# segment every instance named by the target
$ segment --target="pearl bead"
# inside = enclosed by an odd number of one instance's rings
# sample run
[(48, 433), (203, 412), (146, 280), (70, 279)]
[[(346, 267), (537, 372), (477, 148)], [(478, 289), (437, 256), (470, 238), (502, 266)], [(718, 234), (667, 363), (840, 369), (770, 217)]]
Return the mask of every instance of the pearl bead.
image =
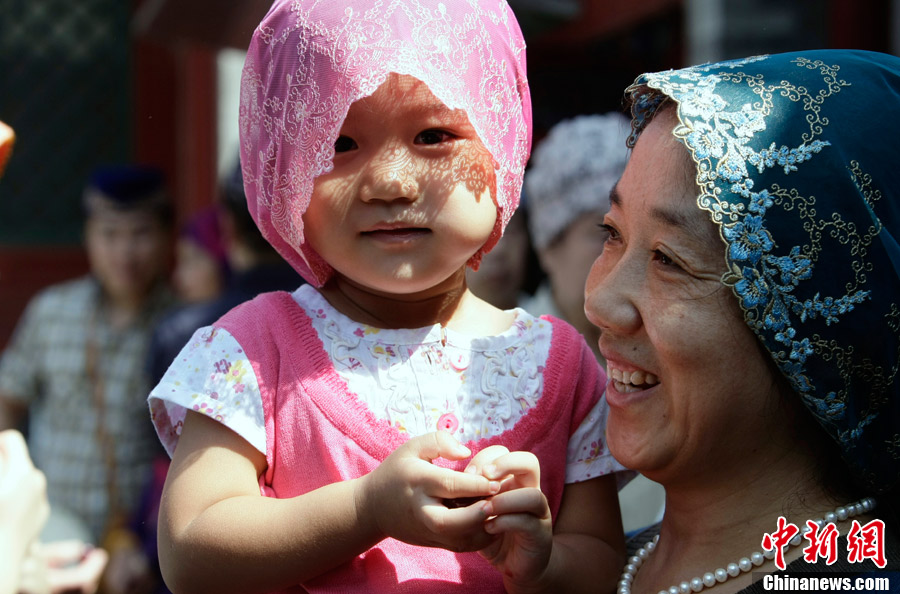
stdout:
[(643, 559), (642, 559), (636, 555), (634, 555), (629, 558), (628, 563), (635, 566), (636, 567), (640, 567), (643, 562)]
[(790, 541), (790, 545), (794, 546), (798, 546), (802, 541), (802, 538), (800, 534), (796, 534)]
[(630, 564), (629, 564), (625, 566), (624, 571), (629, 574), (633, 575), (638, 570), (637, 566)]
[(717, 583), (714, 573), (708, 572), (703, 575), (702, 580), (706, 587), (713, 587)]
[(690, 585), (693, 592), (700, 592), (704, 588), (704, 584), (702, 579), (698, 577), (695, 577), (691, 579)]
[[(636, 556), (640, 558), (642, 561), (647, 559), (649, 553), (653, 549), (648, 546), (645, 545), (647, 549), (643, 548), (639, 549), (636, 553)], [(648, 545), (651, 543), (647, 543)]]
[(626, 588), (630, 588), (631, 584), (631, 580), (626, 580), (623, 576), (623, 580), (622, 578), (617, 585), (618, 589)]
[(740, 570), (739, 566), (735, 563), (729, 563), (726, 567), (726, 571), (730, 577), (735, 577), (740, 574)]
[(680, 591), (678, 586), (672, 586), (668, 589), (668, 593), (671, 594), (680, 594)]
[(619, 588), (617, 592), (617, 594), (631, 594), (630, 588), (628, 587), (624, 588)]
[(770, 560), (774, 558), (776, 554), (776, 552), (774, 548), (772, 549), (768, 549), (766, 550), (762, 553), (765, 558)]
[(837, 516), (834, 512), (830, 512), (825, 514), (824, 518), (827, 523), (832, 523), (836, 521), (837, 521)]
[(690, 594), (691, 590), (690, 582), (684, 581), (679, 584), (678, 591), (679, 589), (679, 594)]
[(752, 569), (753, 565), (750, 559), (746, 557), (744, 557), (739, 560), (738, 565), (741, 572), (748, 572)]
[(724, 582), (728, 579), (728, 575), (724, 568), (717, 568), (714, 573), (716, 581), (720, 583)]
[(760, 566), (765, 562), (765, 558), (761, 552), (757, 552), (752, 553), (750, 558), (751, 562), (755, 566)]
[(846, 508), (844, 507), (840, 507), (835, 512), (836, 516), (839, 521), (843, 521), (847, 519), (848, 517), (848, 512)]

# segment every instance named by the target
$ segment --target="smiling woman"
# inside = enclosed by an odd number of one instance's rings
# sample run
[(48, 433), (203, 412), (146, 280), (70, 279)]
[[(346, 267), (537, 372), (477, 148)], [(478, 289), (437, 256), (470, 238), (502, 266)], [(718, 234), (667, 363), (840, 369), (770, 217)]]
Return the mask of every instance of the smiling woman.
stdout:
[[(611, 209), (604, 220), (607, 241), (588, 278), (586, 312), (600, 330), (599, 349), (610, 365), (608, 445), (618, 460), (666, 486), (666, 512), (655, 539), (646, 534), (635, 546), (647, 542), (624, 570), (619, 592), (698, 591), (711, 587), (723, 592), (761, 591), (752, 573), (787, 566), (790, 571), (900, 568), (897, 507), (900, 472), (900, 395), (897, 380), (900, 327), (897, 233), (900, 229), (897, 171), (890, 146), (899, 131), (885, 106), (900, 106), (900, 59), (859, 51), (814, 51), (753, 58), (641, 76), (628, 90), (633, 112), (632, 158), (611, 195)], [(832, 521), (842, 536), (831, 544), (811, 545), (829, 525)], [(864, 555), (855, 554), (852, 544), (867, 529), (874, 543)], [(779, 531), (778, 518), (799, 528), (794, 546), (786, 545), (794, 534)], [(810, 534), (806, 520), (823, 520)], [(832, 549), (838, 562), (825, 563)]]

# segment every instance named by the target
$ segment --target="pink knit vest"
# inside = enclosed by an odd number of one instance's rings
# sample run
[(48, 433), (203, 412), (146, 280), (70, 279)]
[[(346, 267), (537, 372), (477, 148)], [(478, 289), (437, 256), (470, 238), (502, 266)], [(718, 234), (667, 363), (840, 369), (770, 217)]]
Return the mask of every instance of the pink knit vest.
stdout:
[[(288, 293), (267, 293), (233, 310), (215, 324), (233, 334), (252, 364), (261, 391), (266, 427), (267, 469), (259, 481), (264, 496), (283, 498), (298, 496), (328, 484), (361, 476), (375, 469), (393, 450), (410, 438), (384, 420), (378, 419), (360, 402), (334, 368), (307, 315)], [(465, 443), (474, 453), (493, 443), (534, 453), (541, 462), (541, 485), (555, 519), (560, 505), (564, 485), (568, 439), (600, 397), (606, 378), (581, 336), (566, 323), (550, 318), (553, 325), (551, 349), (543, 374), (543, 395), (514, 428), (494, 437)], [(459, 554), (440, 549), (413, 546), (388, 538), (364, 554), (290, 592), (402, 592), (457, 593), (468, 592), (503, 592), (501, 575), (476, 553)], [(440, 459), (434, 463), (462, 471), (467, 461), (454, 463)]]

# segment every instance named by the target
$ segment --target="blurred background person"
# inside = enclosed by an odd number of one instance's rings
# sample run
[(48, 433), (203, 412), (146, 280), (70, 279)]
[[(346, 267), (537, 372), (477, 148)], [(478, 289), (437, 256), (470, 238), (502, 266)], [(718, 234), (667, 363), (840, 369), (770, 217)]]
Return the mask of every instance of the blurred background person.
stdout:
[(590, 266), (602, 250), (604, 236), (600, 225), (609, 206), (609, 192), (623, 171), (628, 157), (625, 141), (630, 131), (630, 122), (620, 113), (609, 113), (604, 115), (584, 115), (559, 122), (535, 148), (524, 182), (528, 200), (530, 237), (546, 279), (523, 307), (532, 314), (557, 316), (572, 324), (584, 337), (599, 360), (598, 345), (599, 331), (587, 321), (584, 311), (584, 286)]
[(264, 292), (281, 290), (293, 291), (305, 281), (278, 254), (261, 235), (248, 210), (239, 166), (236, 166), (223, 183), (216, 213), (221, 233), (225, 262), (229, 272), (225, 289), (217, 297), (188, 304), (170, 311), (157, 325), (153, 333), (148, 364), (154, 384), (159, 381), (173, 360), (198, 328), (210, 325), (235, 306)]
[[(48, 519), (50, 510), (46, 492), (47, 486), (45, 475), (33, 465), (24, 437), (18, 430), (10, 429), (0, 431), (0, 594), (26, 593), (31, 594), (74, 592), (90, 594), (95, 591), (108, 558), (106, 551), (91, 548), (80, 541), (72, 540), (40, 545), (38, 538)], [(0, 120), (0, 176), (1, 178), (15, 141), (15, 132)]]
[(47, 288), (31, 300), (0, 360), (0, 429), (19, 425), (28, 413), (28, 442), (35, 464), (45, 473), (54, 524), (53, 539), (72, 537), (104, 546), (111, 554), (113, 568), (118, 551), (136, 546), (128, 524), (149, 478), (151, 460), (160, 447), (148, 423), (143, 398), (149, 389), (145, 366), (149, 336), (159, 314), (174, 302), (164, 279), (168, 263), (172, 211), (159, 170), (135, 165), (116, 165), (95, 169), (82, 196), (85, 214), (84, 239), (91, 274)]
[(173, 274), (173, 287), (179, 300), (184, 303), (198, 303), (212, 300), (220, 296), (225, 289), (229, 279), (230, 269), (221, 230), (219, 209), (214, 205), (198, 211), (182, 226), (176, 246), (175, 263)]
[[(602, 115), (583, 115), (558, 123), (535, 149), (524, 182), (528, 199), (530, 236), (546, 278), (534, 295), (523, 303), (523, 308), (535, 315), (550, 314), (566, 320), (582, 333), (600, 362), (605, 364), (598, 352), (599, 330), (588, 322), (584, 311), (585, 285), (590, 267), (601, 252), (605, 236), (600, 226), (609, 207), (609, 193), (623, 172), (628, 158), (626, 140), (631, 130), (630, 122), (623, 114), (613, 112)], [(618, 492), (625, 532), (633, 532), (659, 521), (663, 513), (664, 491), (660, 485), (639, 475)]]
[(467, 284), (473, 293), (496, 307), (505, 310), (514, 308), (530, 298), (540, 283), (543, 276), (528, 234), (527, 198), (523, 195), (519, 207), (508, 224), (501, 239), (491, 251), (484, 255), (477, 271), (470, 268), (466, 271)]

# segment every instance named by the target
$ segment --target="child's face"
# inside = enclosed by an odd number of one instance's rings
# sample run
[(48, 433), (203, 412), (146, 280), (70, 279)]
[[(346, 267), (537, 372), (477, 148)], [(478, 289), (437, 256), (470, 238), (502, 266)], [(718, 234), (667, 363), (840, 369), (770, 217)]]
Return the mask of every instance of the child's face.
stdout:
[(333, 172), (317, 177), (309, 207), (303, 218), (307, 242), (338, 273), (351, 281), (377, 291), (396, 294), (416, 293), (435, 287), (465, 267), (467, 261), (483, 246), (493, 231), (498, 212), (492, 196), (496, 183), (490, 154), (478, 138), (464, 113), (446, 108), (421, 81), (406, 75), (391, 75), (375, 93), (352, 104), (337, 141)]

